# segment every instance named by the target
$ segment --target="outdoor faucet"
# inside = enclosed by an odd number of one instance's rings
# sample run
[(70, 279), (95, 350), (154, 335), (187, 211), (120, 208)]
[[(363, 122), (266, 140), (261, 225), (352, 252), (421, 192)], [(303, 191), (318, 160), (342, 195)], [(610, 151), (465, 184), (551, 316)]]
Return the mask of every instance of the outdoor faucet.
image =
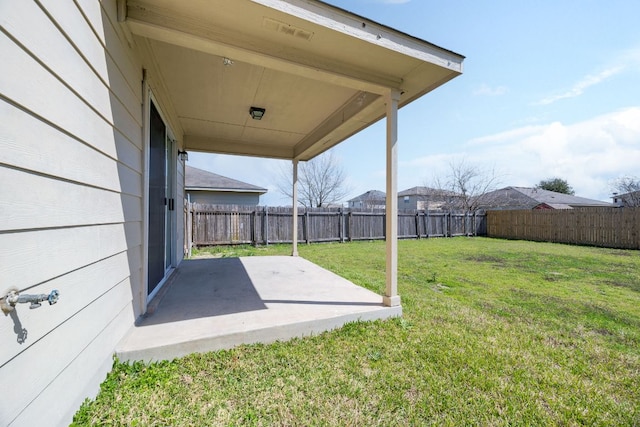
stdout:
[(47, 301), (51, 305), (55, 304), (59, 298), (59, 294), (58, 290), (53, 289), (49, 294), (19, 294), (19, 292), (15, 290), (8, 293), (4, 299), (6, 304), (12, 309), (19, 303), (30, 303), (30, 309), (34, 309), (40, 307), (43, 301)]

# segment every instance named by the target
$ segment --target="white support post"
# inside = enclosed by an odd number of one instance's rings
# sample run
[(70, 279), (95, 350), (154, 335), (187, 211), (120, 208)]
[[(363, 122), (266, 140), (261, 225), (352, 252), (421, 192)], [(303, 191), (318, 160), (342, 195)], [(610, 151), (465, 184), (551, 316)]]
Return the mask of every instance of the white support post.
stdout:
[(295, 159), (292, 161), (293, 167), (292, 197), (293, 208), (292, 219), (293, 222), (292, 227), (292, 256), (298, 256), (297, 244), (298, 242), (298, 197), (297, 193), (298, 173), (298, 161), (299, 160)]
[(400, 305), (400, 297), (397, 290), (398, 231), (397, 180), (397, 159), (398, 155), (397, 140), (398, 103), (400, 98), (400, 92), (396, 90), (390, 90), (386, 97), (387, 132), (386, 137), (386, 288), (383, 300), (383, 305), (391, 307)]

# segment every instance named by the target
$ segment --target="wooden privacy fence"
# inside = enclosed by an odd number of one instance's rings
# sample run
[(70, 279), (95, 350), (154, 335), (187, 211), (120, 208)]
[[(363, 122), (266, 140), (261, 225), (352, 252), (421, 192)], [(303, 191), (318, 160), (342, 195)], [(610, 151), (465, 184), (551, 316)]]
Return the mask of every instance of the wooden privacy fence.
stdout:
[[(186, 206), (187, 218), (185, 225), (186, 241), (196, 246), (203, 246), (227, 244), (253, 244), (288, 243), (292, 241), (292, 209), (277, 207), (249, 207), (226, 205), (215, 206), (194, 203)], [(307, 209), (299, 208), (298, 213), (298, 242), (315, 242), (367, 240), (385, 239), (385, 211), (367, 211), (341, 208), (333, 209), (317, 208)], [(398, 238), (420, 238), (486, 234), (485, 214), (446, 212), (413, 211), (403, 211), (398, 213)]]
[(490, 237), (527, 240), (599, 246), (613, 248), (640, 249), (640, 208), (585, 208), (581, 209), (555, 210), (523, 210), (487, 211), (487, 235)]

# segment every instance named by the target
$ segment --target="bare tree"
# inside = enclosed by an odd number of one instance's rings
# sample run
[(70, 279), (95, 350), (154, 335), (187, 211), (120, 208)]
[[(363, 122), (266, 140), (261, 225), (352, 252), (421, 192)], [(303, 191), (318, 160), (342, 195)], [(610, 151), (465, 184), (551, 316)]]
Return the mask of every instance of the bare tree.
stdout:
[(435, 188), (439, 190), (446, 199), (443, 208), (457, 208), (471, 213), (475, 212), (488, 203), (486, 194), (494, 190), (499, 183), (499, 179), (494, 169), (486, 169), (479, 166), (468, 163), (465, 159), (458, 161), (452, 161), (449, 165), (449, 174), (444, 177), (436, 177), (435, 182)]
[(622, 206), (635, 207), (640, 207), (640, 179), (632, 176), (624, 176), (615, 180), (611, 185), (614, 193), (622, 202)]
[[(343, 199), (350, 191), (346, 183), (346, 174), (339, 161), (331, 151), (322, 154), (307, 162), (300, 162), (298, 172), (298, 202), (305, 207), (325, 207), (335, 203)], [(288, 168), (283, 168), (276, 184), (279, 192), (288, 197), (292, 198), (292, 188), (293, 172), (291, 164)]]
[(365, 193), (362, 198), (362, 208), (373, 210), (376, 209), (384, 209), (386, 204), (386, 200), (385, 193), (375, 190), (370, 190)]

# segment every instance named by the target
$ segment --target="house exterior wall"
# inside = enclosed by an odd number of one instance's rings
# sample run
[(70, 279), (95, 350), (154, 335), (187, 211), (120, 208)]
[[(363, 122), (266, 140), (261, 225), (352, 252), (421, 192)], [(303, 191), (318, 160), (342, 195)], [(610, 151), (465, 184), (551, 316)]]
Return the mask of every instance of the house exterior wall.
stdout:
[[(67, 425), (85, 398), (94, 396), (112, 365), (113, 350), (145, 307), (144, 295), (145, 155), (142, 77), (142, 60), (116, 20), (116, 0), (80, 0), (76, 2), (45, 0), (0, 3), (0, 51), (4, 59), (0, 88), (0, 207), (0, 250), (1, 298), (12, 287), (29, 294), (49, 293), (53, 288), (60, 291), (59, 303), (30, 310), (28, 304), (19, 304), (13, 312), (0, 320), (0, 377), (7, 397), (0, 405), (0, 425)], [(184, 166), (177, 161), (176, 200), (183, 200)], [(177, 243), (176, 264), (182, 259), (182, 226), (173, 233)], [(177, 225), (182, 223), (182, 209), (177, 209)]]
[(613, 196), (613, 205), (620, 207), (636, 207), (640, 206), (640, 191), (634, 191), (626, 193)]
[(421, 197), (417, 195), (412, 195), (408, 196), (398, 196), (398, 209), (411, 209), (409, 210), (424, 209), (425, 204)]
[(384, 201), (378, 200), (365, 201), (361, 200), (355, 201), (348, 201), (348, 208), (361, 209), (385, 209), (386, 207)]
[(398, 196), (398, 209), (421, 210), (434, 210), (441, 209), (443, 204), (446, 203), (442, 200), (434, 200), (427, 196), (413, 195), (408, 196)]
[(190, 202), (203, 204), (224, 205), (229, 205), (255, 206), (259, 205), (259, 194), (255, 193), (244, 193), (222, 192), (203, 191), (195, 190), (187, 190)]

